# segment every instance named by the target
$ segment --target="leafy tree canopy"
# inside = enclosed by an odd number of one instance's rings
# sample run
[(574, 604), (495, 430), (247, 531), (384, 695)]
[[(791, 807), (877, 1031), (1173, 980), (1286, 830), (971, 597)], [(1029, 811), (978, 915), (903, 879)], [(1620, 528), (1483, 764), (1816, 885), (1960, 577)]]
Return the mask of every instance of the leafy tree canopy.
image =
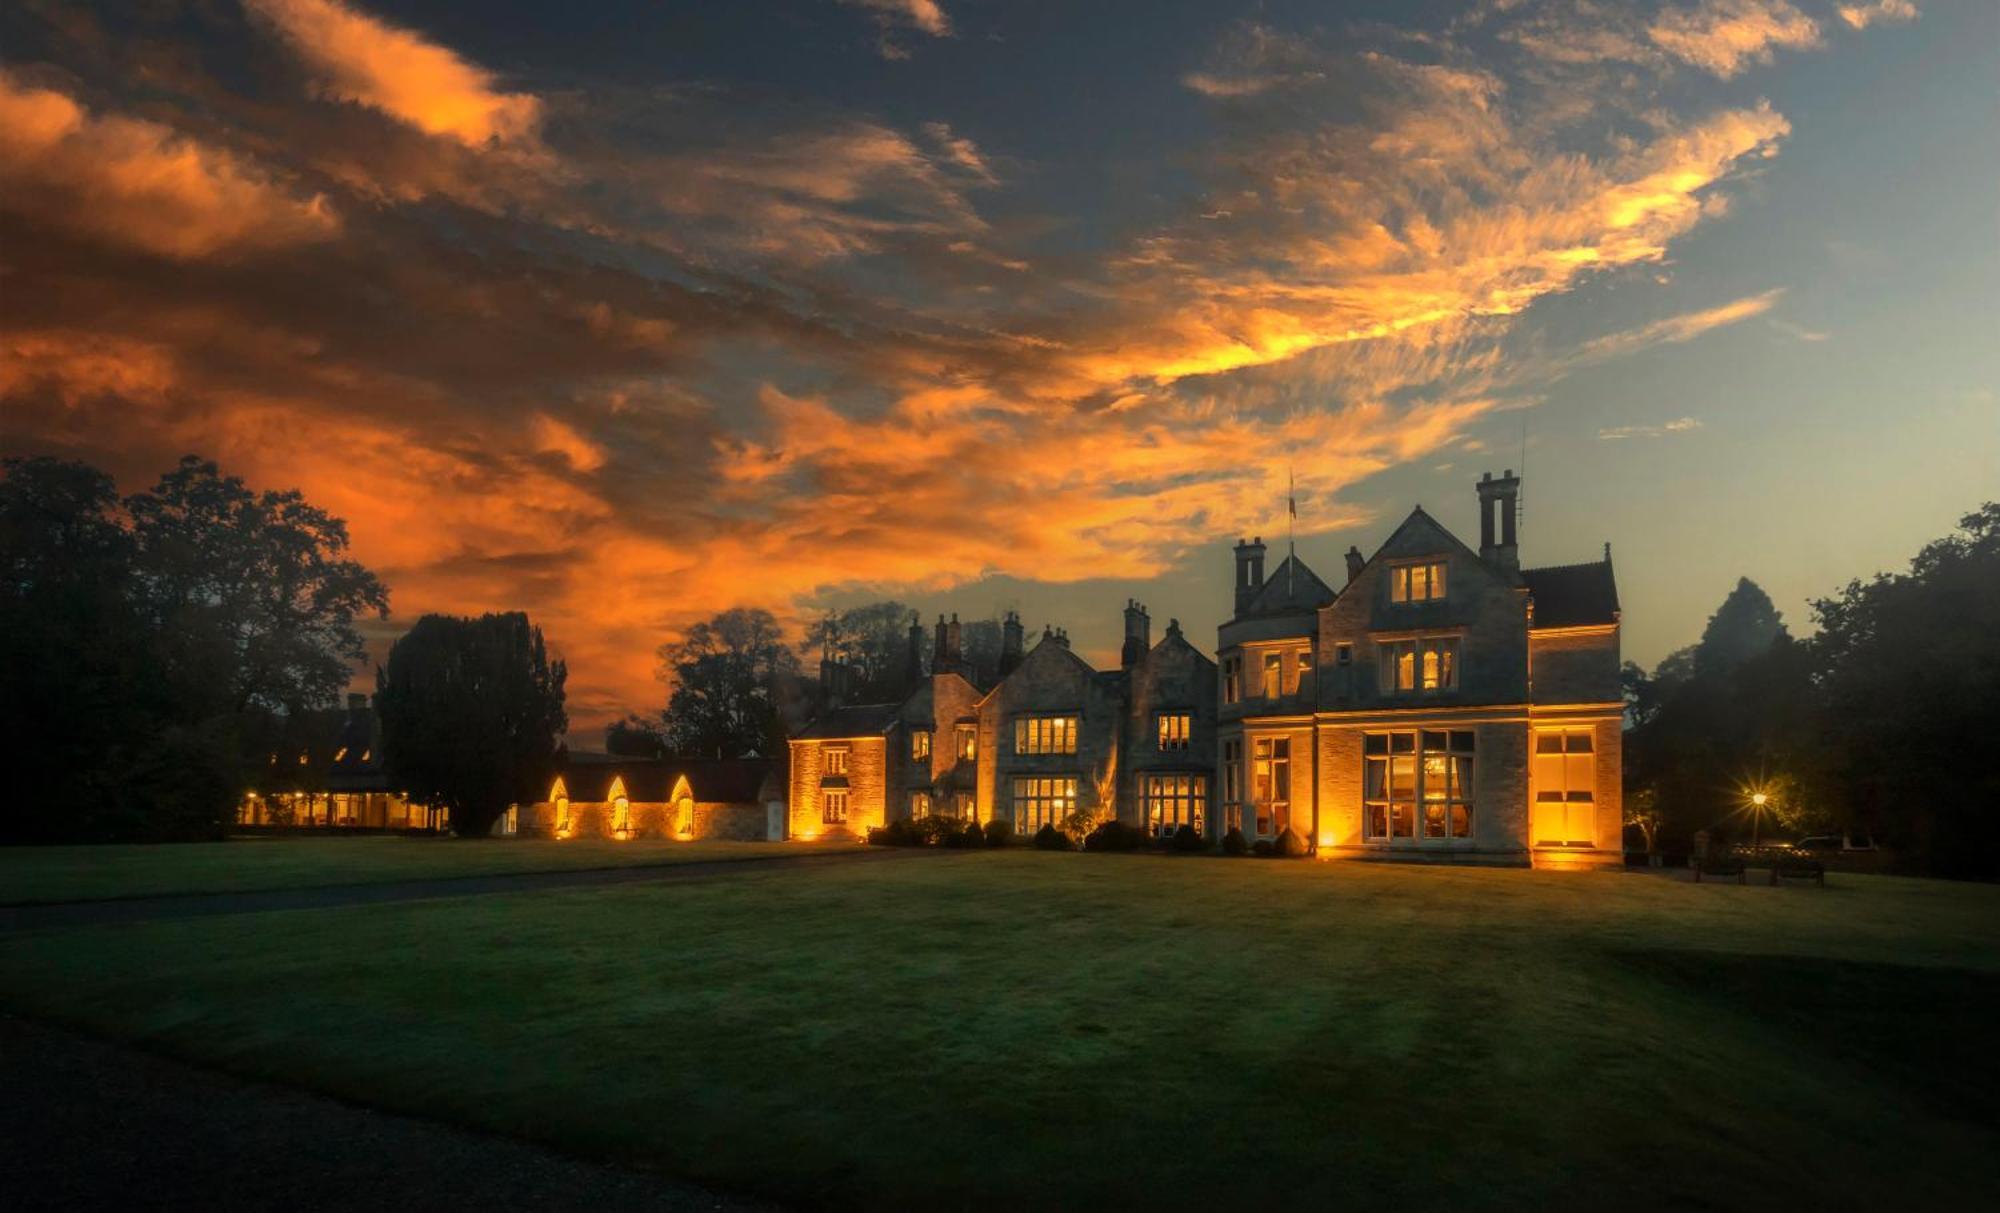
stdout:
[(541, 631), (521, 612), (466, 618), (428, 614), (393, 645), (377, 680), (384, 752), (390, 770), (416, 801), (448, 808), (453, 829), (460, 837), (485, 837), (508, 805), (540, 798), (553, 779), (556, 751), (568, 724), (564, 705), (565, 663), (549, 658)]
[(780, 682), (796, 677), (800, 665), (772, 614), (761, 609), (734, 608), (690, 628), (680, 640), (660, 646), (661, 674), (673, 687), (662, 721), (665, 743), (672, 752), (692, 756), (735, 757), (783, 753), (785, 732), (779, 716)]

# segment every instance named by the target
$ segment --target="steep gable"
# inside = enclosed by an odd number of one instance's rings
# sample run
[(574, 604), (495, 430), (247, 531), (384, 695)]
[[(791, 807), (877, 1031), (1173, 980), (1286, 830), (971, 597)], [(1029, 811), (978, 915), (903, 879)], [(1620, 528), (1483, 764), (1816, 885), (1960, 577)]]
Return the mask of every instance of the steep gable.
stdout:
[(1286, 558), (1267, 578), (1249, 605), (1237, 616), (1272, 615), (1315, 610), (1332, 602), (1337, 593), (1294, 554)]

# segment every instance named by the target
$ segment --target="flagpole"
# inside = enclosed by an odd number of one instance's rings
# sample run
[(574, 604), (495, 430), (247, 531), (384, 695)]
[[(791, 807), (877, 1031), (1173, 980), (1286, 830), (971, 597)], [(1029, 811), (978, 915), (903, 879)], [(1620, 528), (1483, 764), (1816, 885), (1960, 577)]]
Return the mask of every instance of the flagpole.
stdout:
[(1288, 598), (1292, 595), (1295, 588), (1296, 553), (1295, 540), (1296, 501), (1295, 490), (1295, 474), (1292, 467), (1288, 464), (1288, 560), (1287, 564), (1288, 582)]

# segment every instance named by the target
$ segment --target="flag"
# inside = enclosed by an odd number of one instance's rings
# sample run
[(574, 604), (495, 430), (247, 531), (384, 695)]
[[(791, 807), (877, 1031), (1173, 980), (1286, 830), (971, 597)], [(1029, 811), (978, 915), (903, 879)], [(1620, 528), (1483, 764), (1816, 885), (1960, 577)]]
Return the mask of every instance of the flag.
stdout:
[(1295, 492), (1295, 477), (1288, 469), (1288, 507), (1289, 517), (1296, 519), (1297, 514)]

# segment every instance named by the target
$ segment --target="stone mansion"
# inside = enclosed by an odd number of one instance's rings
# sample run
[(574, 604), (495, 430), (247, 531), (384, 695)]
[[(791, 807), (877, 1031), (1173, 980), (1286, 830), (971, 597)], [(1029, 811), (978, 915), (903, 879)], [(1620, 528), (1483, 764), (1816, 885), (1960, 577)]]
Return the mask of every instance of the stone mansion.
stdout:
[(1560, 866), (1617, 865), (1622, 855), (1620, 611), (1608, 544), (1600, 562), (1522, 569), (1515, 534), (1520, 480), (1511, 472), (1477, 482), (1481, 542), (1476, 552), (1417, 507), (1370, 556), (1351, 548), (1337, 589), (1293, 555), (1267, 574), (1261, 540), (1236, 544), (1232, 615), (1219, 629), (1216, 661), (1194, 648), (1174, 621), (1155, 644), (1145, 607), (1128, 602), (1120, 668), (1095, 670), (1053, 629), (1028, 650), (1016, 615), (1006, 618), (999, 669), (984, 685), (961, 655), (956, 621), (938, 621), (930, 671), (916, 664), (922, 633), (912, 623), (908, 693), (895, 703), (842, 703), (843, 667), (830, 657), (821, 670), (831, 707), (792, 740), (783, 825), (788, 838), (861, 832), (899, 817), (1005, 818), (1022, 834), (1085, 809), (1163, 835), (1186, 823), (1215, 840), (1234, 827), (1253, 841), (1296, 831), (1318, 855)]

